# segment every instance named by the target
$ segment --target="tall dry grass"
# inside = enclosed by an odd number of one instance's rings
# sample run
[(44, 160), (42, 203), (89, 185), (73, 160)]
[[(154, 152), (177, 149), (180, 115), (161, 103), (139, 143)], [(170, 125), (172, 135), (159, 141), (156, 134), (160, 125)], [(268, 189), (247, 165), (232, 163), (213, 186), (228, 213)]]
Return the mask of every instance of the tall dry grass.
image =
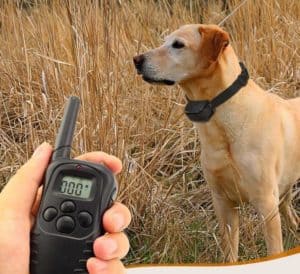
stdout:
[[(53, 144), (62, 113), (65, 100), (71, 93), (80, 96), (82, 103), (74, 144), (74, 155), (93, 150), (102, 150), (120, 156), (125, 166), (118, 179), (120, 187), (119, 199), (129, 207), (133, 215), (133, 221), (128, 232), (132, 247), (125, 263), (142, 263), (219, 262), (223, 260), (219, 245), (218, 227), (213, 210), (209, 191), (202, 176), (199, 158), (201, 148), (195, 130), (183, 114), (184, 96), (178, 87), (151, 86), (137, 77), (132, 64), (132, 57), (137, 53), (159, 45), (163, 37), (182, 24), (196, 22), (219, 23), (242, 2), (237, 0), (223, 1), (174, 1), (170, 0), (110, 1), (58, 1), (15, 1), (0, 2), (0, 185), (4, 185), (17, 168), (29, 158), (34, 148), (45, 140)], [(232, 43), (241, 59), (245, 61), (252, 77), (267, 90), (278, 93), (285, 97), (299, 96), (300, 77), (299, 64), (300, 4), (299, 0), (247, 0), (223, 25), (231, 34)], [(262, 233), (262, 227), (252, 207), (241, 206), (240, 259), (245, 260), (267, 255)], [(286, 250), (299, 244), (299, 235), (290, 234), (284, 224), (284, 243)], [(294, 205), (300, 210), (299, 191), (295, 189)]]

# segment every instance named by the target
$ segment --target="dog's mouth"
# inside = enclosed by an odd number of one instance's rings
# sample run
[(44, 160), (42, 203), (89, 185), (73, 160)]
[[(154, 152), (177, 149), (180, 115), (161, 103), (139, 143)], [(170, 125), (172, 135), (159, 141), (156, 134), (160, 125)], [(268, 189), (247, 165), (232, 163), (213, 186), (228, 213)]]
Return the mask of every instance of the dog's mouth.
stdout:
[(175, 84), (175, 81), (167, 79), (155, 79), (148, 77), (144, 75), (142, 76), (143, 80), (144, 80), (149, 83), (154, 84), (158, 84), (173, 85)]

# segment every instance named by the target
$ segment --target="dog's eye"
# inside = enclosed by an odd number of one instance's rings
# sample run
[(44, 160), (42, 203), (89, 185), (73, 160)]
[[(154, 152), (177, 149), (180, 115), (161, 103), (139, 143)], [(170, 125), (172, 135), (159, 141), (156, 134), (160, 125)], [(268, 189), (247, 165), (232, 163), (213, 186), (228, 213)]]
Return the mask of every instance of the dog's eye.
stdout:
[(177, 49), (182, 48), (185, 46), (182, 42), (176, 40), (176, 41), (173, 42), (172, 47)]

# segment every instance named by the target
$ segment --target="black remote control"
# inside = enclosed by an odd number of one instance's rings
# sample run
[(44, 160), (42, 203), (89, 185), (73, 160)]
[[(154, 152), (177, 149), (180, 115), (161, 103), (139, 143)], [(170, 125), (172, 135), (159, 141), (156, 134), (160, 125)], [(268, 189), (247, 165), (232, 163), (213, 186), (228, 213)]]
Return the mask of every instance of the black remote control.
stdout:
[(105, 233), (102, 224), (102, 218), (103, 214), (112, 204), (117, 190), (117, 186), (113, 174), (109, 169), (102, 165), (78, 160), (70, 159), (70, 154), (75, 125), (80, 102), (78, 97), (72, 96), (69, 99), (56, 141), (55, 149), (52, 157), (52, 161), (47, 170), (45, 177), (43, 193), (41, 202), (35, 225), (32, 231), (31, 238), (30, 274), (87, 274), (86, 262), (90, 257), (94, 256), (93, 249), (93, 243), (96, 238)]

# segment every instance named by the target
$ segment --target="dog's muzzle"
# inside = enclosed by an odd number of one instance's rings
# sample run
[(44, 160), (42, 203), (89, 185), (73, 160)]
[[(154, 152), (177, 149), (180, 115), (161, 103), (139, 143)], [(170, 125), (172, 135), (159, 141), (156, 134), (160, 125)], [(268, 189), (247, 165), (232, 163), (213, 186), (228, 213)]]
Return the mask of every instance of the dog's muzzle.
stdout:
[(145, 60), (145, 59), (144, 55), (139, 55), (137, 56), (136, 56), (133, 58), (134, 64), (137, 70), (138, 74), (142, 74), (143, 65)]
[(149, 83), (153, 84), (157, 84), (174, 85), (175, 83), (175, 81), (167, 79), (150, 77), (147, 74), (147, 73), (144, 68), (145, 61), (146, 59), (144, 55), (142, 54), (134, 57), (133, 60), (135, 66), (138, 74), (141, 75), (143, 75), (143, 80), (144, 80)]

